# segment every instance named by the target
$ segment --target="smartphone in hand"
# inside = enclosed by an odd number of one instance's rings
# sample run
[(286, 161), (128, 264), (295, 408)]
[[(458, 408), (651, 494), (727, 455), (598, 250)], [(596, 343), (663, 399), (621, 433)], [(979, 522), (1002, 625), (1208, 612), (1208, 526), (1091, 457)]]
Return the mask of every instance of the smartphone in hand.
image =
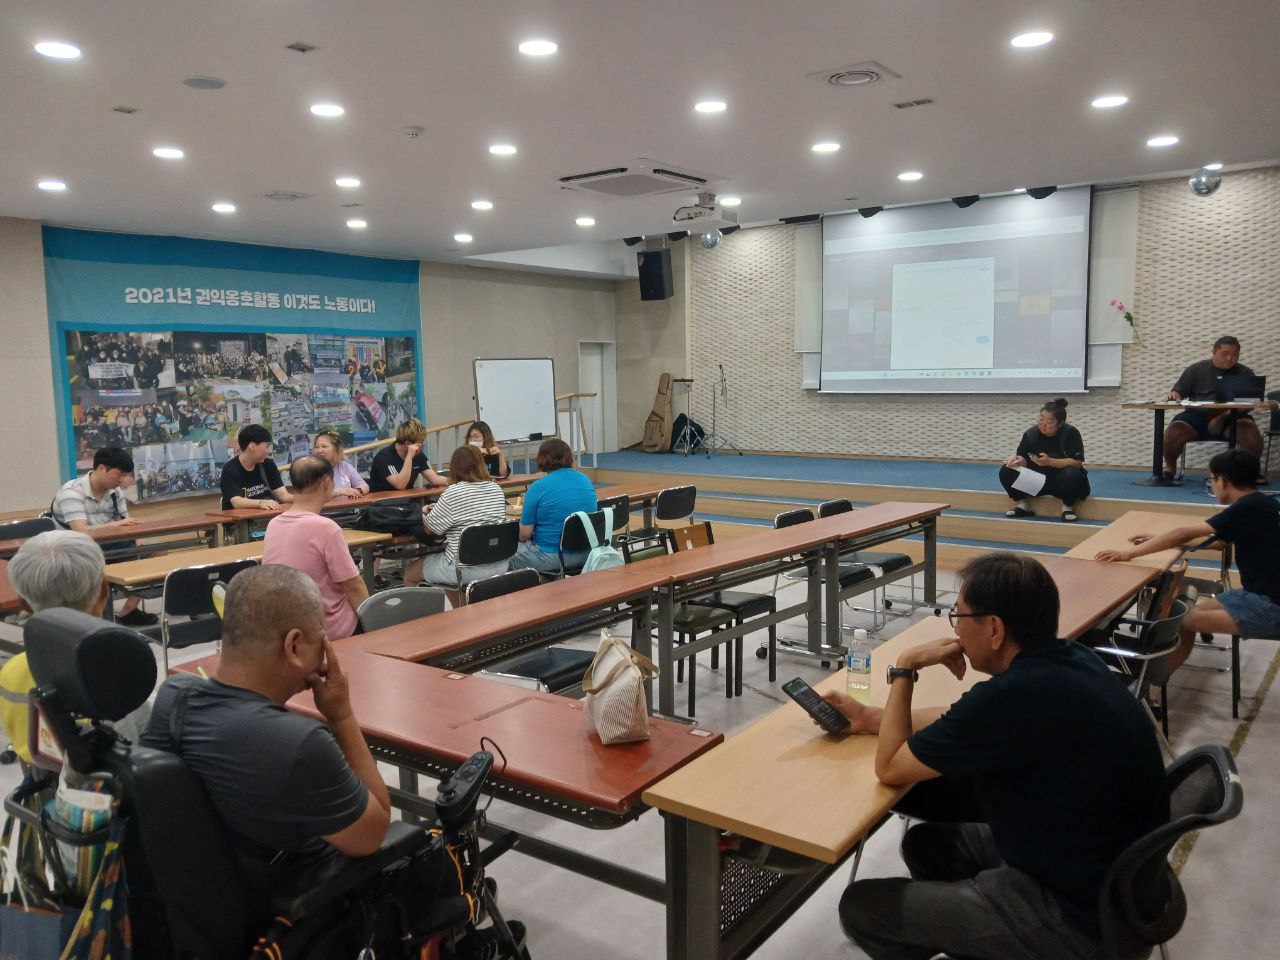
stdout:
[(828, 733), (838, 733), (850, 728), (850, 721), (817, 693), (811, 686), (802, 679), (798, 677), (782, 685), (783, 692), (804, 709)]

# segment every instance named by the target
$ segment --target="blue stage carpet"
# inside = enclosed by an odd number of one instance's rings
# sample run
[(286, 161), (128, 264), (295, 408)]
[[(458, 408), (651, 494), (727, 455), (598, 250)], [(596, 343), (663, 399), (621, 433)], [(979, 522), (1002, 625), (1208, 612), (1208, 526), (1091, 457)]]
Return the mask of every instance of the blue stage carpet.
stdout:
[[(598, 455), (598, 467), (602, 469), (699, 474), (709, 476), (733, 476), (890, 485), (913, 487), (1002, 492), (997, 480), (997, 465), (931, 461), (861, 460), (851, 459), (748, 454), (744, 455), (718, 454), (711, 457), (621, 451)], [(1203, 478), (1193, 475), (1182, 487), (1146, 487), (1133, 485), (1145, 475), (1138, 471), (1089, 470), (1092, 497), (1157, 502), (1184, 502), (1213, 505), (1212, 499), (1205, 494)], [(584, 458), (584, 465), (590, 465), (590, 456)]]

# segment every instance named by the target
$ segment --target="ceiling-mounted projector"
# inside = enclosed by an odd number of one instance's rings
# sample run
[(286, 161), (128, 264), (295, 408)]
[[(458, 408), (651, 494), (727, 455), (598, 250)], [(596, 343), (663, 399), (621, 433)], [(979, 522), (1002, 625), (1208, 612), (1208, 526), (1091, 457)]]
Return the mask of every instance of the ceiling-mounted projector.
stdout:
[(699, 233), (734, 225), (738, 223), (737, 213), (726, 209), (716, 202), (716, 194), (709, 192), (698, 192), (696, 204), (677, 208), (673, 215), (673, 222)]

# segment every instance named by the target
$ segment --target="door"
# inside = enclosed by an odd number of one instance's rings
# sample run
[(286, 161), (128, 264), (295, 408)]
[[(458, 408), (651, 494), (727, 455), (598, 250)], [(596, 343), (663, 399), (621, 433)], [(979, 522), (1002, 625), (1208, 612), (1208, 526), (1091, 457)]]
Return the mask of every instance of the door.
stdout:
[(612, 342), (579, 341), (579, 392), (596, 394), (595, 398), (582, 398), (581, 408), (587, 436), (587, 448), (592, 454), (617, 450), (616, 350), (616, 345)]

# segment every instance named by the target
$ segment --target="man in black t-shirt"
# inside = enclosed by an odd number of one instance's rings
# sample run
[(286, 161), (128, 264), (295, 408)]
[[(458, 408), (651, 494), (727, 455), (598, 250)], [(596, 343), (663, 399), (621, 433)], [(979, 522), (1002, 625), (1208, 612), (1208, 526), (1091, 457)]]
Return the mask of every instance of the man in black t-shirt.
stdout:
[(272, 446), (271, 435), (262, 425), (254, 424), (242, 428), (237, 435), (237, 442), (242, 453), (223, 464), (220, 483), (223, 510), (258, 508), (265, 510), (277, 510), (294, 499), (283, 484), (279, 469), (270, 457)]
[(419, 476), (425, 474), (427, 484), (434, 486), (443, 486), (447, 484), (446, 478), (435, 472), (422, 451), (426, 436), (426, 428), (416, 419), (410, 419), (397, 427), (395, 442), (379, 450), (371, 464), (369, 474), (370, 492), (411, 489), (415, 486)]
[[(1165, 479), (1173, 479), (1182, 452), (1188, 442), (1210, 438), (1224, 438), (1234, 420), (1237, 445), (1258, 457), (1262, 452), (1262, 440), (1255, 422), (1247, 414), (1207, 411), (1193, 408), (1182, 411), (1170, 422), (1164, 437)], [(1252, 369), (1238, 362), (1241, 348), (1238, 339), (1232, 336), (1222, 336), (1215, 343), (1211, 358), (1193, 363), (1184, 370), (1168, 394), (1168, 400), (1212, 401), (1216, 399), (1217, 381), (1224, 377), (1254, 376)]]
[(1216, 543), (1206, 544), (1221, 549), (1224, 544), (1233, 544), (1242, 587), (1211, 596), (1202, 596), (1180, 622), (1181, 645), (1170, 660), (1174, 670), (1188, 658), (1199, 632), (1266, 638), (1280, 638), (1280, 506), (1275, 499), (1256, 490), (1259, 461), (1254, 454), (1236, 448), (1215, 455), (1210, 462), (1210, 482), (1218, 502), (1228, 508), (1201, 522), (1188, 524), (1158, 536), (1139, 534), (1130, 538), (1136, 547), (1125, 550), (1103, 550), (1095, 559), (1120, 562), (1214, 537)]
[[(856, 881), (845, 890), (839, 909), (843, 930), (874, 960), (922, 960), (941, 952), (954, 957), (999, 957), (1003, 960), (1083, 960), (1101, 955), (1098, 903), (1103, 880), (1116, 857), (1134, 841), (1169, 820), (1168, 793), (1154, 727), (1138, 702), (1087, 647), (1055, 637), (1060, 604), (1056, 585), (1042, 565), (1028, 557), (999, 552), (974, 559), (960, 573), (962, 586), (951, 618), (956, 635), (904, 651), (890, 672), (890, 697), (882, 712), (834, 691), (825, 698), (850, 718), (854, 733), (878, 732), (876, 775), (887, 786), (904, 786), (933, 780), (971, 795), (981, 822), (925, 822), (912, 827), (903, 839), (902, 853), (912, 877)], [(989, 675), (943, 712), (910, 709), (917, 672), (940, 664), (962, 677), (967, 667)]]

